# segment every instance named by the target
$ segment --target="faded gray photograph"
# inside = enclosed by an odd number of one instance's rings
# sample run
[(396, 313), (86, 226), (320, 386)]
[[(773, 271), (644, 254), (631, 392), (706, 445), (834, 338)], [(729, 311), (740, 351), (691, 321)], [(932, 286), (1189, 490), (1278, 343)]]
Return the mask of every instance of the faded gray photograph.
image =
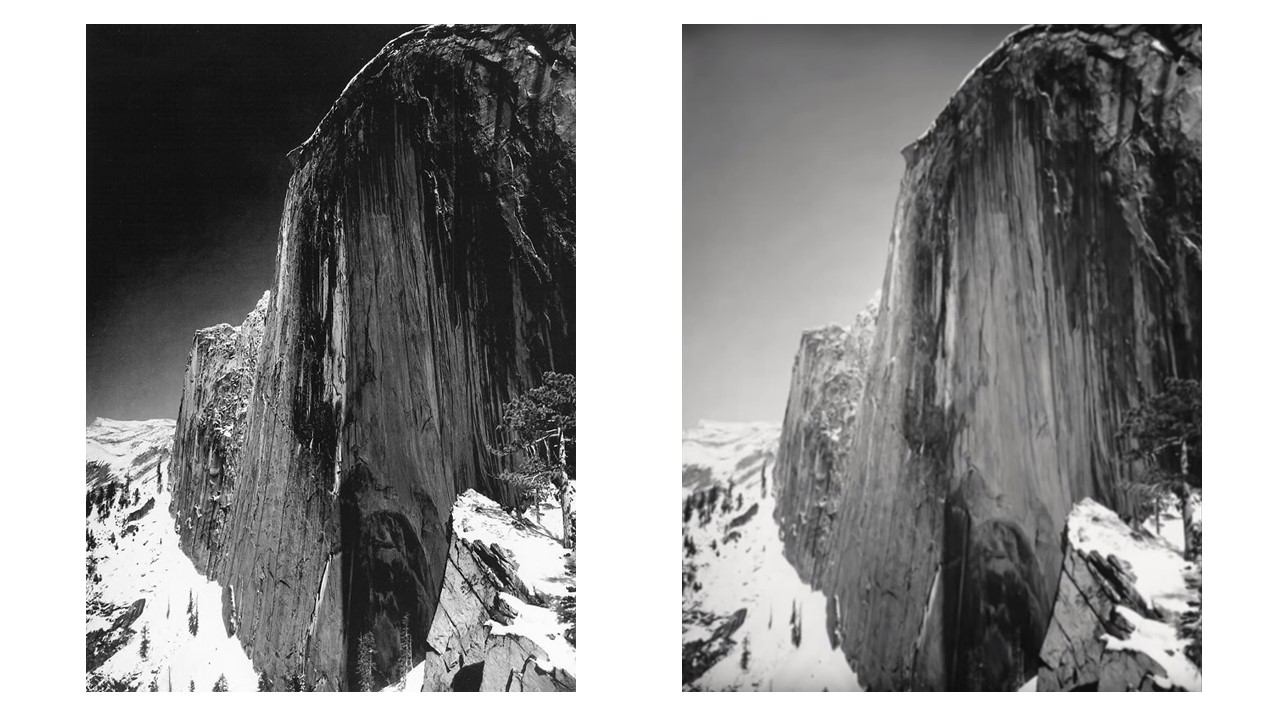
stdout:
[(1201, 594), (1201, 27), (1189, 25), (1032, 26), (685, 26), (683, 36), (683, 417), (682, 686), (684, 691), (799, 690), (1200, 691), (1202, 683)]

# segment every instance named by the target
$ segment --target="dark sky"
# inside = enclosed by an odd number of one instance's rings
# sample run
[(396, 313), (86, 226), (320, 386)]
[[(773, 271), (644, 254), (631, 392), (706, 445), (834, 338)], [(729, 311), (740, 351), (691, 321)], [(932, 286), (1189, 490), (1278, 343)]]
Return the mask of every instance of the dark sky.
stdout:
[(223, 322), (237, 326), (272, 282), (278, 228), (291, 169), (285, 154), (307, 138), (352, 76), (390, 40), (413, 26), (89, 26), (87, 33), (87, 176), (87, 418), (135, 419), (176, 416), (185, 364), (194, 330)]
[(849, 324), (882, 283), (896, 197), (904, 167), (900, 151), (927, 129), (970, 70), (1019, 26), (685, 26), (683, 44), (683, 423), (689, 428), (700, 419), (730, 421), (783, 420), (793, 359), (803, 330), (829, 323)]

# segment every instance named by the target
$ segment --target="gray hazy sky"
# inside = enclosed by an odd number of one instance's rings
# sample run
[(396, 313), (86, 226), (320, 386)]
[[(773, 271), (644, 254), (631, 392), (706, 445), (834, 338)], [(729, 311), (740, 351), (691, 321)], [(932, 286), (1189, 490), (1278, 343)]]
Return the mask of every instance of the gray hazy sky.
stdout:
[(793, 359), (802, 330), (829, 323), (849, 324), (883, 281), (894, 206), (904, 165), (900, 150), (926, 130), (968, 72), (1018, 26), (685, 26), (683, 38), (683, 421), (687, 428), (704, 419), (728, 421), (783, 420)]

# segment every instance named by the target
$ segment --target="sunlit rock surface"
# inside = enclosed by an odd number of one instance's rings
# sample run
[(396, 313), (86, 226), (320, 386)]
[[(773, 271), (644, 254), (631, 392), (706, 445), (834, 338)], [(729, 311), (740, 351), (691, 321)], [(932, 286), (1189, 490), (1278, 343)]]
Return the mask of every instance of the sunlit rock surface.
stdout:
[(857, 317), (853, 327), (829, 326), (804, 332), (792, 371), (791, 384), (773, 476), (776, 487), (775, 519), (783, 532), (785, 555), (806, 582), (816, 583), (827, 564), (835, 517), (840, 498), (841, 464), (848, 461), (853, 427), (862, 393), (879, 304), (878, 294)]
[(1201, 669), (1188, 658), (1189, 638), (1180, 636), (1179, 625), (1184, 616), (1199, 609), (1201, 601), (1198, 566), (1183, 559), (1179, 547), (1156, 535), (1131, 529), (1111, 511), (1088, 499), (1081, 501), (1071, 513), (1063, 539), (1067, 551), (1046, 638), (1039, 654), (1038, 691), (1201, 690)]
[(1200, 378), (1200, 297), (1201, 47), (1197, 26), (1038, 26), (1015, 33), (973, 71), (927, 133), (904, 151), (907, 163), (895, 215), (878, 325), (842, 485), (831, 559), (819, 583), (831, 600), (830, 630), (866, 687), (876, 689), (1017, 689), (1034, 675), (1063, 563), (1061, 532), (1073, 504), (1086, 496), (1117, 506), (1116, 484), (1133, 476), (1114, 439), (1122, 413), (1159, 389), (1164, 378)]
[(559, 507), (553, 501), (517, 520), (495, 503), (472, 490), (459, 497), (453, 508), (451, 545), (440, 602), (428, 635), (422, 687), (423, 691), (573, 691), (576, 686), (576, 584), (574, 554), (564, 548)]

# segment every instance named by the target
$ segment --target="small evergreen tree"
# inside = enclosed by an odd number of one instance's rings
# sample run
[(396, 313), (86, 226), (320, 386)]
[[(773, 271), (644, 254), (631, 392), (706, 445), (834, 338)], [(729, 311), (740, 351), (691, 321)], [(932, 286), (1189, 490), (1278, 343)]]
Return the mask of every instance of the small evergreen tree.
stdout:
[(149, 692), (159, 692), (158, 675), (158, 671), (152, 678), (149, 684), (148, 688)]
[(801, 644), (802, 640), (802, 627), (801, 623), (802, 617), (797, 603), (793, 599), (793, 608), (790, 621), (791, 627), (791, 638), (794, 646), (798, 648)]
[(373, 668), (374, 652), (372, 632), (366, 631), (360, 635), (357, 648), (357, 680), (359, 692), (372, 692), (374, 688)]
[(141, 641), (139, 650), (140, 656), (143, 660), (147, 659), (149, 651), (149, 625), (143, 625), (141, 632)]
[(501, 426), (497, 429), (504, 440), (498, 448), (490, 448), (498, 455), (515, 459), (515, 467), (500, 474), (498, 478), (508, 489), (518, 513), (529, 503), (536, 507), (554, 488), (561, 505), (564, 529), (563, 546), (573, 548), (576, 541), (575, 479), (576, 407), (576, 383), (573, 375), (548, 372), (543, 375), (543, 384), (515, 398), (504, 406)]
[(404, 691), (406, 687), (407, 679), (413, 665), (413, 646), (409, 623), (409, 618), (407, 614), (402, 619), (399, 629), (400, 671), (400, 678), (398, 684), (399, 690)]
[(273, 690), (273, 686), (265, 671), (260, 671), (258, 674), (258, 690), (261, 692), (270, 692)]
[(213, 686), (213, 692), (228, 692), (228, 683), (225, 674), (221, 674)]
[(189, 685), (189, 692), (190, 692), (194, 693), (196, 689), (195, 690), (195, 686), (194, 679), (191, 679)]
[(199, 622), (198, 613), (198, 606), (195, 601), (193, 591), (189, 591), (188, 619), (189, 621), (188, 625), (190, 634), (193, 636), (197, 635)]
[(1189, 560), (1199, 555), (1199, 532), (1192, 529), (1193, 494), (1200, 486), (1202, 409), (1200, 384), (1194, 380), (1173, 379), (1166, 383), (1165, 390), (1152, 396), (1139, 406), (1131, 409), (1123, 416), (1119, 433), (1124, 459), (1142, 462), (1143, 467), (1133, 483), (1123, 484), (1119, 489), (1131, 500), (1132, 514), (1137, 521), (1152, 513), (1158, 514), (1160, 500), (1171, 492), (1180, 502), (1186, 533), (1186, 554)]

